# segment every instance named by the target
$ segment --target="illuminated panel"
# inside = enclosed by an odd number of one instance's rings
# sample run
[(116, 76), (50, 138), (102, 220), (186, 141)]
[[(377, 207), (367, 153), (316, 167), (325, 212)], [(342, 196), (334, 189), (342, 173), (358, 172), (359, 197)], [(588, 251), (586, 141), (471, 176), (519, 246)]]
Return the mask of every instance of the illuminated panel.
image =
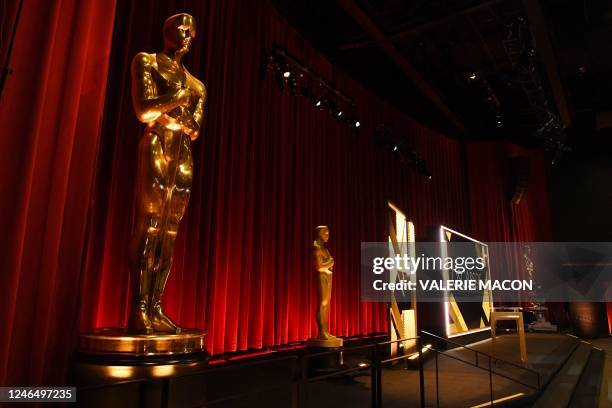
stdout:
[[(478, 307), (470, 302), (458, 302), (451, 292), (445, 291), (444, 300), (445, 330), (447, 337), (454, 337), (491, 329), (490, 328), (490, 310), (492, 306), (492, 297), (489, 289), (482, 292), (482, 302)], [(449, 257), (447, 243), (452, 242), (470, 242), (475, 244), (475, 256), (481, 256), (485, 258), (487, 267), (484, 279), (490, 279), (490, 264), (488, 260), (488, 246), (481, 242), (442, 225), (439, 231), (439, 242), (445, 244), (441, 246), (440, 257)], [(442, 276), (444, 281), (449, 281), (449, 269), (442, 269)]]
[[(396, 206), (390, 202), (387, 203), (390, 211), (389, 218), (389, 250), (391, 257), (396, 254), (414, 257), (414, 246), (409, 244), (415, 242), (415, 231), (414, 224), (408, 220), (402, 211)], [(400, 338), (412, 337), (416, 336), (417, 331), (416, 300), (413, 292), (411, 295), (411, 310), (400, 311), (397, 301), (392, 294), (390, 307), (391, 309), (391, 340), (396, 340)], [(416, 340), (403, 342), (402, 347), (407, 351), (416, 347)], [(390, 282), (395, 282), (398, 276), (399, 271), (395, 268), (390, 271)], [(416, 282), (416, 274), (409, 274), (409, 280)], [(395, 354), (397, 350), (392, 347), (392, 354)]]

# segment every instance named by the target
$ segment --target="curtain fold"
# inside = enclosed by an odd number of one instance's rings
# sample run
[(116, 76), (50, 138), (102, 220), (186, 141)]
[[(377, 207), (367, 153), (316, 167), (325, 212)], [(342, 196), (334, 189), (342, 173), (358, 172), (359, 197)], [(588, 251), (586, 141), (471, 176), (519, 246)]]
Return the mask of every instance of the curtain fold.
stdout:
[(9, 65), (11, 72), (4, 87), (0, 109), (0, 121), (3, 125), (3, 134), (0, 138), (0, 161), (2, 169), (0, 180), (0, 217), (2, 228), (0, 239), (1, 288), (0, 312), (0, 384), (27, 385), (55, 383), (65, 376), (67, 359), (74, 339), (78, 288), (85, 248), (88, 213), (99, 143), (114, 13), (114, 1), (96, 2), (64, 1), (24, 1)]
[[(543, 151), (528, 149), (505, 142), (472, 142), (467, 145), (468, 181), (473, 234), (481, 240), (491, 242), (545, 242), (552, 241), (552, 230), (551, 225), (546, 164)], [(529, 279), (521, 258), (515, 255), (521, 251), (515, 245), (506, 256), (499, 256), (491, 261), (492, 276), (505, 279)], [(509, 166), (509, 159), (521, 157), (527, 160), (527, 192), (524, 198), (517, 204), (510, 202), (515, 189), (513, 171)], [(565, 318), (562, 303), (547, 303), (549, 317), (559, 324), (564, 324)], [(495, 276), (495, 270), (505, 272), (510, 276)]]
[[(551, 228), (549, 210), (548, 187), (544, 154), (541, 150), (528, 149), (506, 142), (488, 141), (490, 142), (472, 142), (467, 144), (468, 181), (473, 233), (481, 240), (492, 242), (526, 242), (551, 240)], [(509, 160), (518, 157), (525, 158), (527, 165), (527, 195), (517, 204), (512, 204), (511, 199), (515, 189), (513, 171)]]

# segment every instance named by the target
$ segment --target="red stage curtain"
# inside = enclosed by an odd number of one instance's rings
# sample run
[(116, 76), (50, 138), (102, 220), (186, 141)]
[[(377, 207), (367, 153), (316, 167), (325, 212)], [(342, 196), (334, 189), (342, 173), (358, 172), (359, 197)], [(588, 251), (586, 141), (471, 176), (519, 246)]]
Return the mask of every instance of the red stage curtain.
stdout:
[[(474, 236), (489, 242), (542, 242), (551, 241), (552, 232), (549, 209), (548, 188), (545, 154), (540, 150), (530, 150), (505, 142), (475, 142), (467, 144), (467, 154), (470, 208), (472, 219), (472, 228)], [(521, 156), (527, 159), (529, 164), (527, 194), (518, 204), (513, 204), (511, 200), (513, 193), (511, 170), (508, 159)], [(491, 270), (495, 278), (495, 269), (511, 271), (516, 279), (528, 279), (522, 265), (522, 260), (509, 257), (497, 259), (492, 259)], [(548, 303), (549, 317), (557, 323), (564, 323), (565, 317), (562, 303)]]
[[(191, 201), (179, 233), (174, 259), (175, 263), (165, 298), (166, 310), (183, 325), (208, 329), (208, 351), (218, 353), (265, 347), (307, 339), (316, 332), (314, 318), (316, 292), (310, 252), (314, 226), (324, 224), (331, 226), (330, 250), (336, 260), (331, 313), (331, 331), (341, 337), (387, 330), (385, 306), (360, 303), (360, 241), (386, 240), (386, 202), (391, 199), (415, 221), (418, 229), (438, 222), (465, 231), (467, 215), (463, 150), (459, 143), (432, 132), (393, 109), (346, 78), (310, 47), (267, 3), (238, 1), (190, 3), (177, 2), (155, 3), (139, 1), (120, 5), (114, 49), (98, 182), (91, 246), (82, 290), (81, 327), (120, 325), (126, 320), (128, 290), (127, 247), (132, 226), (133, 178), (136, 144), (143, 127), (134, 118), (129, 99), (129, 63), (134, 54), (142, 50), (153, 52), (162, 46), (161, 25), (165, 17), (182, 10), (195, 15), (199, 28), (195, 45), (185, 65), (208, 85), (207, 117), (202, 137), (194, 144), (195, 178)], [(362, 125), (358, 135), (327, 113), (316, 110), (308, 100), (280, 92), (270, 74), (260, 78), (262, 50), (270, 47), (276, 42), (356, 99)], [(434, 178), (429, 181), (398, 161), (374, 142), (374, 128), (385, 121), (394, 132), (409, 139), (428, 161)]]
[(2, 230), (0, 237), (0, 288), (0, 385), (27, 385), (58, 382), (64, 375), (76, 325), (79, 281), (84, 257), (87, 217), (98, 148), (114, 15), (114, 1), (95, 2), (65, 1), (25, 1), (18, 26), (10, 65), (11, 72), (5, 85), (0, 106), (0, 121), (3, 127), (0, 139), (0, 223)]
[(612, 302), (608, 302), (607, 305), (607, 313), (608, 321), (609, 333), (612, 334)]
[[(467, 158), (470, 204), (473, 234), (481, 240), (491, 242), (519, 242), (550, 241), (551, 231), (545, 159), (541, 150), (531, 150), (506, 142), (475, 142), (467, 144)], [(512, 179), (509, 158), (524, 157), (528, 160), (529, 176), (526, 196), (517, 204), (510, 203), (513, 193)]]

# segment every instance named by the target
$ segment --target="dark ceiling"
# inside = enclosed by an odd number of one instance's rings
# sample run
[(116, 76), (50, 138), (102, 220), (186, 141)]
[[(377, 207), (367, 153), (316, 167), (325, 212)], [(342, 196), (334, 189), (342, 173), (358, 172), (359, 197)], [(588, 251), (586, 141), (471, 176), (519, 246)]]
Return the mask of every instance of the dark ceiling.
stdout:
[(340, 0), (272, 0), (279, 12), (331, 61), (368, 88), (412, 116), (447, 134), (465, 139), (506, 139), (530, 146), (554, 142), (568, 134), (572, 137), (594, 129), (612, 127), (612, 6), (605, 0)]

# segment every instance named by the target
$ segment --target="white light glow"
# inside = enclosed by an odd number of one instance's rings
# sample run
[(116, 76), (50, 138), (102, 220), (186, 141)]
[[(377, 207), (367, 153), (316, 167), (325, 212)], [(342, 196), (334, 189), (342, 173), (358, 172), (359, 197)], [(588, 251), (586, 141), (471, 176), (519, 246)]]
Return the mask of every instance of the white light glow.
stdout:
[[(427, 345), (426, 345), (422, 348), (421, 353), (425, 353), (426, 351), (432, 347), (432, 346), (433, 345), (429, 344)], [(412, 360), (418, 358), (419, 354), (417, 353), (415, 353), (409, 357), (409, 360)]]
[[(449, 337), (449, 314), (448, 295), (446, 291), (444, 293), (444, 303), (445, 325), (445, 330), (447, 338)], [(445, 227), (441, 226), (440, 229), (440, 242), (443, 243), (445, 242), (444, 231)], [(446, 256), (446, 249), (445, 245), (441, 245), (441, 253), (442, 257)]]
[(526, 393), (518, 393), (516, 394), (515, 394), (500, 398), (493, 401), (489, 401), (481, 404), (472, 406), (471, 408), (481, 408), (491, 406), (491, 404), (495, 404), (513, 399), (523, 396)]

